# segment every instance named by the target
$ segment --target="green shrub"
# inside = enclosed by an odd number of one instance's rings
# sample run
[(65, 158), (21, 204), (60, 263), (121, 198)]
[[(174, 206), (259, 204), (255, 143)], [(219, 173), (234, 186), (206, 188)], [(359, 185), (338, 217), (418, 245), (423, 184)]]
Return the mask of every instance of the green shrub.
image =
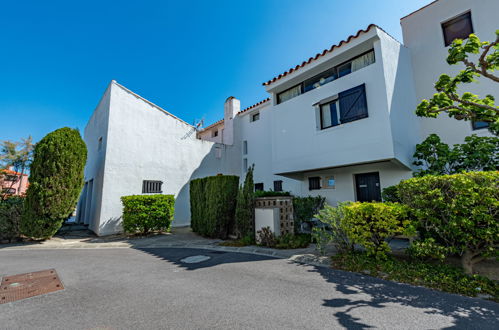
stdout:
[(192, 230), (204, 236), (223, 239), (227, 238), (228, 234), (234, 231), (234, 221), (236, 205), (236, 198), (238, 193), (239, 177), (228, 175), (220, 175), (192, 180), (190, 184), (191, 224)]
[(253, 167), (250, 167), (247, 172), (245, 180), (244, 185), (240, 187), (238, 192), (236, 205), (235, 218), (236, 233), (238, 238), (246, 237), (247, 236), (252, 236), (254, 239), (254, 192), (253, 171)]
[(400, 203), (400, 198), (398, 195), (398, 187), (397, 185), (393, 185), (385, 188), (382, 191), (382, 198), (384, 202)]
[(30, 168), (29, 185), (26, 196), (21, 224), (21, 232), (28, 237), (43, 239), (53, 236), (73, 211), (83, 186), (83, 172), (87, 155), (87, 150), (78, 130), (65, 127), (54, 131), (45, 136), (41, 141), (36, 144), (34, 151), (34, 158)]
[(260, 229), (262, 230), (257, 231), (257, 235), (258, 239), (257, 238), (258, 245), (267, 247), (271, 248), (275, 247), (277, 243), (277, 239), (275, 235), (270, 229), (270, 227), (264, 227)]
[(488, 256), (498, 256), (499, 232), (499, 171), (492, 172), (472, 172), (460, 174), (437, 176), (431, 175), (402, 181), (397, 188), (402, 202), (412, 208), (413, 212), (419, 223), (417, 229), (423, 232), (423, 240), (426, 244), (417, 243), (412, 249), (419, 249), (419, 255), (434, 255), (456, 253), (461, 256), (462, 266), (468, 274), (472, 273), (473, 264)]
[(256, 244), (255, 240), (255, 236), (256, 235), (252, 234), (251, 235), (247, 235), (239, 239), (235, 240), (230, 240), (219, 243), (219, 245), (224, 246), (241, 247), (245, 246), (254, 245)]
[(254, 194), (255, 198), (266, 197), (272, 197), (287, 196), (291, 196), (290, 192), (284, 191), (274, 191), (270, 190), (268, 191), (255, 191)]
[(316, 243), (316, 247), (323, 255), (325, 252), (325, 248), (327, 244), (332, 244), (339, 253), (343, 253), (353, 251), (354, 246), (348, 237), (347, 233), (346, 222), (344, 221), (345, 213), (345, 208), (352, 203), (350, 202), (346, 202), (342, 203), (339, 203), (337, 207), (333, 207), (329, 205), (325, 205), (324, 209), (320, 210), (316, 217), (319, 220), (328, 226), (324, 227), (314, 227), (312, 237)]
[(295, 228), (295, 232), (297, 232), (303, 222), (309, 222), (319, 210), (323, 208), (325, 201), (325, 197), (319, 196), (313, 197), (311, 196), (306, 197), (293, 197), (294, 220)]
[(24, 198), (17, 196), (12, 196), (5, 199), (0, 199), (0, 241), (5, 240), (11, 241), (20, 237), (20, 224), (23, 207)]
[(408, 219), (408, 210), (405, 206), (395, 203), (366, 203), (356, 202), (345, 207), (344, 223), (344, 227), (350, 240), (364, 247), (369, 255), (374, 256), (379, 259), (384, 259), (391, 250), (387, 241), (396, 235), (408, 232), (410, 222)]
[(271, 248), (284, 249), (290, 249), (305, 248), (310, 244), (311, 240), (311, 234), (285, 234), (278, 237), (271, 231), (269, 227), (265, 227), (257, 232), (258, 241), (258, 245)]
[(146, 234), (152, 231), (166, 231), (170, 229), (170, 226), (173, 219), (175, 199), (173, 195), (141, 195), (123, 196), (121, 199), (123, 206), (123, 228), (125, 232), (135, 234), (135, 233)]
[(390, 256), (385, 260), (378, 260), (363, 252), (356, 252), (354, 253), (339, 254), (332, 257), (334, 267), (339, 269), (367, 274), (389, 280), (423, 286), (448, 292), (472, 296), (479, 294), (484, 294), (491, 295), (495, 301), (499, 301), (499, 283), (478, 275), (465, 275), (461, 269), (439, 262), (426, 262), (419, 260), (405, 260), (394, 256)]

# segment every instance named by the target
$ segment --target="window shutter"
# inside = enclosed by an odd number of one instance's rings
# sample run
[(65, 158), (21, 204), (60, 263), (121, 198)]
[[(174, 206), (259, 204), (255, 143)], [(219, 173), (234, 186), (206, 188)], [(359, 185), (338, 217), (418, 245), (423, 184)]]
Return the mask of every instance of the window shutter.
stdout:
[(365, 89), (365, 84), (361, 85), (353, 88), (343, 92), (339, 93), (340, 115), (340, 119), (341, 123), (345, 123), (368, 117), (367, 105)]
[(309, 177), (309, 190), (317, 190), (321, 188), (320, 183), (320, 177)]

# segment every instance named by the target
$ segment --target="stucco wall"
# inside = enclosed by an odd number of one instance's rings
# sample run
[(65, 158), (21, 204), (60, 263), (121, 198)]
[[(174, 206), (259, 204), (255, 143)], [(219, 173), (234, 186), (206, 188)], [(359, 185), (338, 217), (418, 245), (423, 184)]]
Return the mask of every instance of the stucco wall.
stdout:
[[(499, 10), (499, 0), (482, 0), (478, 1), (466, 0), (440, 0), (406, 17), (401, 20), (404, 43), (410, 50), (415, 84), (416, 97), (418, 101), (430, 98), (435, 92), (433, 87), (441, 73), (445, 73), (453, 75), (465, 67), (461, 65), (449, 66), (446, 62), (449, 48), (444, 46), (443, 34), (441, 24), (471, 9), (472, 20), (474, 31), (482, 40), (495, 40), (495, 32), (498, 28), (497, 14)], [(462, 143), (464, 137), (472, 134), (483, 135), (490, 135), (487, 129), (473, 130), (470, 121), (459, 121), (449, 117), (445, 114), (441, 114), (437, 119), (427, 118), (421, 120), (421, 134), (424, 139), (431, 133), (436, 133), (441, 136), (444, 141), (451, 144)], [(498, 98), (499, 94), (497, 84), (481, 78), (480, 83), (466, 84), (462, 91), (470, 91), (482, 95), (491, 94)]]

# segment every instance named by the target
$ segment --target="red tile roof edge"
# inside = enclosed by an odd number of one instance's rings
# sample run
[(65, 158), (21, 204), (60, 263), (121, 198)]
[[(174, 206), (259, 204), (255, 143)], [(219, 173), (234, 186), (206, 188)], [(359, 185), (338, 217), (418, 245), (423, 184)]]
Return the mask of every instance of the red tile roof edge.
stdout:
[(353, 39), (355, 39), (359, 37), (361, 33), (366, 33), (370, 31), (374, 27), (378, 28), (382, 30), (380, 27), (375, 24), (369, 24), (365, 30), (359, 29), (355, 35), (351, 35), (345, 40), (340, 41), (338, 44), (332, 46), (328, 49), (323, 50), (322, 52), (315, 55), (315, 57), (311, 57), (306, 61), (304, 61), (300, 64), (293, 68), (291, 68), (287, 71), (281, 74), (266, 82), (262, 83), (262, 85), (267, 86), (284, 77), (320, 58), (331, 52), (336, 48), (338, 48), (345, 44), (349, 43)]
[[(267, 98), (263, 100), (244, 109), (238, 112), (237, 115), (239, 115), (254, 108), (267, 102), (270, 101), (270, 98)], [(224, 119), (222, 119), (210, 125), (205, 128), (204, 128), (199, 132), (202, 132), (209, 129), (214, 127), (224, 122)]]
[(422, 10), (430, 6), (439, 1), (440, 0), (435, 0), (422, 7), (412, 12), (407, 15), (406, 15), (403, 17), (399, 19), (402, 20)]
[[(0, 169), (0, 174), (4, 174), (17, 175), (21, 175), (21, 173), (19, 172), (14, 171), (7, 169)], [(27, 173), (23, 173), (23, 176), (28, 176), (28, 174)]]

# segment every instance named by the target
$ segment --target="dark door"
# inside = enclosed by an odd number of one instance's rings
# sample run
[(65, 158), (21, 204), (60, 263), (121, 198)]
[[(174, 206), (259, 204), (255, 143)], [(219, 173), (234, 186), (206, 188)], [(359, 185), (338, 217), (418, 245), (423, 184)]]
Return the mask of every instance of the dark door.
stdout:
[(377, 171), (372, 173), (356, 174), (355, 176), (357, 197), (357, 201), (364, 202), (381, 201), (381, 195), (379, 174)]

